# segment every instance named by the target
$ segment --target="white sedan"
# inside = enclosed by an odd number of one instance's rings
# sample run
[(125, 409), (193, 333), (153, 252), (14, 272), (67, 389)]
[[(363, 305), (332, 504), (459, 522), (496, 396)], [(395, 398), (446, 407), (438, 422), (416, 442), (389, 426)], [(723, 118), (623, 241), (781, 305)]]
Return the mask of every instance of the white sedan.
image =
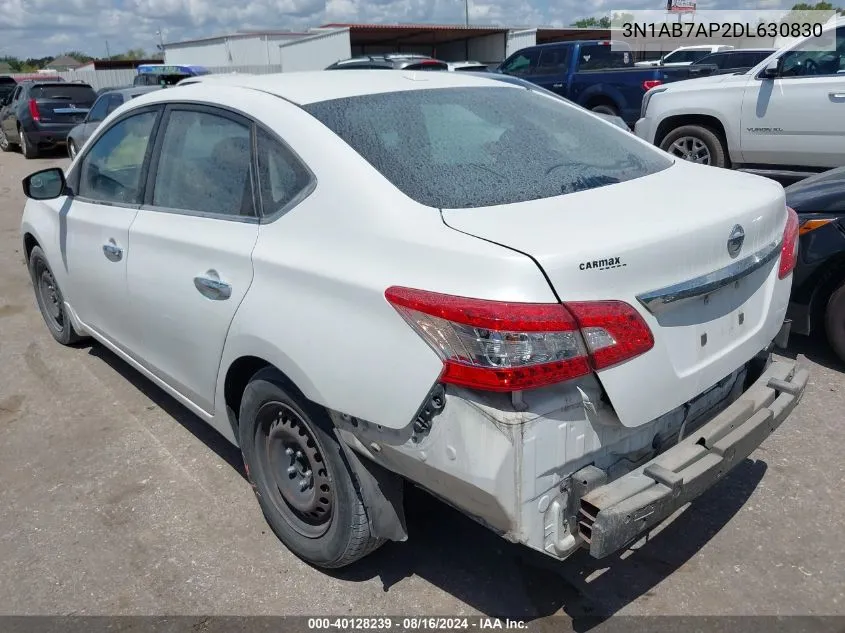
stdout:
[(771, 361), (772, 340), (789, 333), (783, 328), (797, 248), (797, 222), (780, 186), (768, 180), (679, 161), (581, 108), (531, 90), (463, 73), (348, 71), (224, 77), (140, 96), (109, 115), (67, 170), (47, 169), (26, 178), (22, 238), (39, 308), (53, 337), (64, 345), (92, 336), (239, 446), (261, 507), (277, 535), (299, 557), (324, 568), (349, 565), (387, 540), (406, 539), (401, 483), (417, 483), (506, 537), (562, 560), (583, 546), (598, 558), (617, 550), (705, 490), (753, 450), (792, 410), (804, 391), (808, 371), (791, 361)]

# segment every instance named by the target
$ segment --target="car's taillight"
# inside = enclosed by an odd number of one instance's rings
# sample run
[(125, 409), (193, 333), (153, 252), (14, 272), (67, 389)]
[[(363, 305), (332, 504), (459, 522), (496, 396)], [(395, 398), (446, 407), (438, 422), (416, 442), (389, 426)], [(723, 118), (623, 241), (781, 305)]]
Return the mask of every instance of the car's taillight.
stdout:
[(797, 214), (791, 207), (787, 207), (787, 222), (784, 230), (778, 277), (783, 279), (790, 274), (795, 267), (797, 262), (799, 239), (799, 222)]
[(645, 80), (642, 84), (644, 90), (647, 91), (655, 87), (662, 85), (663, 82), (660, 80)]
[(637, 311), (626, 303), (615, 301), (581, 302), (566, 304), (513, 303), (474, 299), (400, 287), (390, 287), (385, 292), (386, 299), (443, 360), (444, 366), (440, 381), (488, 391), (511, 391), (535, 388), (585, 375), (594, 369), (603, 369), (630, 359), (651, 349), (653, 340), (650, 330)]
[(40, 121), (40, 113), (36, 99), (29, 99), (29, 111), (32, 118), (36, 122)]

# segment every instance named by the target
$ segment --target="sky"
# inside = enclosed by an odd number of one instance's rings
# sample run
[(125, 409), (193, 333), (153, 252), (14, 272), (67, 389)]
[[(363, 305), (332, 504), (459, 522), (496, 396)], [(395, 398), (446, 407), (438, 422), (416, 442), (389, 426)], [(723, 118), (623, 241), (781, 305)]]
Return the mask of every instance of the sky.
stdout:
[[(155, 52), (160, 34), (165, 42), (226, 33), (244, 29), (299, 29), (335, 22), (428, 23), (464, 23), (465, 0), (0, 0), (0, 56), (35, 57), (53, 56), (71, 50), (79, 50), (96, 57), (123, 52), (133, 47)], [(511, 26), (565, 26), (582, 17), (607, 15), (612, 11), (661, 8), (666, 0), (469, 0), (470, 23), (482, 25), (497, 24)], [(698, 0), (698, 9), (789, 8), (795, 0)]]

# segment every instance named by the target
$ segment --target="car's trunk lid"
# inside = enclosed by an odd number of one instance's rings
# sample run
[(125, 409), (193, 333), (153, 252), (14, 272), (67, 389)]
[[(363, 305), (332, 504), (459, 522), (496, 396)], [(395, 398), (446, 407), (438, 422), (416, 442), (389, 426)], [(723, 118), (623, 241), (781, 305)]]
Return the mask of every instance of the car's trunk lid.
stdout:
[(59, 83), (33, 86), (30, 96), (36, 102), (40, 121), (46, 123), (59, 123), (76, 124), (82, 122), (86, 116), (96, 97), (95, 93), (90, 86), (70, 83)]
[[(780, 244), (787, 216), (782, 187), (774, 182), (749, 175), (680, 162), (668, 169), (642, 178), (572, 194), (511, 205), (442, 211), (444, 222), (452, 228), (521, 251), (537, 261), (561, 301), (622, 300), (636, 308), (647, 321), (656, 342), (651, 352), (597, 373), (622, 423), (627, 426), (639, 426), (697, 396), (752, 358), (774, 338), (783, 321), (789, 289), (777, 279)], [(731, 256), (727, 242), (738, 224), (745, 233), (740, 252)], [(679, 292), (694, 296), (677, 301)], [(753, 272), (737, 275), (755, 263)], [(763, 264), (755, 260), (768, 254)], [(730, 284), (718, 283), (727, 276)]]

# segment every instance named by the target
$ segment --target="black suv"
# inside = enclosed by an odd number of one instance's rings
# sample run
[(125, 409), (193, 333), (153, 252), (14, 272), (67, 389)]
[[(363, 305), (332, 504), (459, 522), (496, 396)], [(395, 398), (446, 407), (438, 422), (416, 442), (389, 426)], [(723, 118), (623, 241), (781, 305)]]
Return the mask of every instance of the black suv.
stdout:
[(362, 56), (339, 61), (329, 66), (324, 70), (357, 69), (391, 69), (414, 70), (441, 70), (448, 71), (449, 67), (447, 63), (424, 55), (406, 54), (387, 54), (383, 55)]
[(0, 76), (0, 103), (2, 103), (14, 90), (17, 85), (17, 81), (13, 77), (7, 76)]
[(12, 93), (3, 101), (0, 113), (0, 151), (11, 151), (15, 145), (19, 145), (26, 158), (36, 158), (41, 149), (54, 147), (65, 144), (69, 131), (83, 120), (97, 97), (94, 90), (89, 84), (48, 81), (25, 81), (18, 84)]

